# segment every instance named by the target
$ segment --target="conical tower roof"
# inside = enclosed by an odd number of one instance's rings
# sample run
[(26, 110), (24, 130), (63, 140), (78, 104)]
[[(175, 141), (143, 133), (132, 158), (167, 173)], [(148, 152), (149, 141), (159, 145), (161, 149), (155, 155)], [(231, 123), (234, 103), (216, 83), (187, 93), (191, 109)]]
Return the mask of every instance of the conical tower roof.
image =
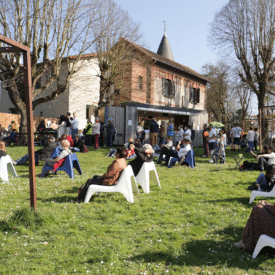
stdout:
[(163, 36), (157, 52), (157, 54), (161, 55), (169, 59), (174, 61), (174, 59), (172, 51), (167, 37), (166, 32), (165, 32)]

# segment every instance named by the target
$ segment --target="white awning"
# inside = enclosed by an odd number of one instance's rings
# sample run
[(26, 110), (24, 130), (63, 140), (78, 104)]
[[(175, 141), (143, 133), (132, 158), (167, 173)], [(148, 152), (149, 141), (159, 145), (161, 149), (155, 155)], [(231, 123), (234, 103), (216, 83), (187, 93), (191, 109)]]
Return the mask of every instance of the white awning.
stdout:
[(188, 115), (196, 116), (200, 114), (199, 113), (195, 113), (187, 111), (177, 111), (171, 110), (157, 109), (141, 107), (137, 107), (137, 110), (152, 112), (165, 113), (171, 114)]

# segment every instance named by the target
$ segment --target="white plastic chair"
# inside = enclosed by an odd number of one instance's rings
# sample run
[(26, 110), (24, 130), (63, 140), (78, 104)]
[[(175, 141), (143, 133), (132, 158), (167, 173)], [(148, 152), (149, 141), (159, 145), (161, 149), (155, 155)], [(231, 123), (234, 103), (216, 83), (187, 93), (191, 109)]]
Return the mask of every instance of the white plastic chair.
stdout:
[(137, 186), (137, 185), (133, 172), (132, 168), (129, 164), (125, 169), (124, 168), (117, 184), (113, 186), (94, 185), (90, 185), (87, 191), (84, 202), (87, 203), (91, 200), (90, 199), (94, 193), (101, 192), (108, 192), (106, 193), (113, 192), (118, 192), (124, 195), (127, 201), (133, 203), (134, 203), (134, 201), (133, 192), (138, 193), (139, 193)]
[(252, 258), (255, 259), (263, 247), (268, 246), (273, 247), (271, 248), (275, 248), (275, 239), (267, 235), (263, 234), (264, 235), (261, 235), (257, 243), (253, 253)]
[(268, 197), (275, 197), (275, 184), (273, 188), (270, 192), (258, 191), (252, 191), (249, 203), (250, 205), (257, 196)]
[(156, 170), (155, 165), (153, 161), (149, 162), (144, 162), (137, 176), (136, 177), (136, 181), (141, 185), (144, 192), (145, 193), (149, 193), (150, 191), (150, 179), (149, 175), (150, 171), (154, 171), (155, 177), (154, 176), (155, 181), (160, 188), (162, 188), (161, 187), (158, 175)]
[(11, 159), (9, 155), (7, 155), (0, 158), (0, 178), (4, 181), (9, 181), (9, 177), (8, 172), (9, 172), (15, 177), (17, 177), (17, 173), (16, 172), (13, 164)]

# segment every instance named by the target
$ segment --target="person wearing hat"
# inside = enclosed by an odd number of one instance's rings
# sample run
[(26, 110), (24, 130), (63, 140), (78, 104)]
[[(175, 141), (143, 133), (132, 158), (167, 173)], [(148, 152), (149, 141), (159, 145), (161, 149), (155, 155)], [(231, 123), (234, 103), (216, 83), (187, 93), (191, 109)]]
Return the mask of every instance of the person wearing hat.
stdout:
[[(50, 158), (53, 152), (57, 146), (56, 145), (55, 138), (51, 136), (51, 137), (48, 138), (48, 142), (42, 149), (35, 151), (35, 165), (38, 165), (39, 161), (45, 161)], [(28, 159), (29, 161), (28, 154), (15, 161), (14, 165), (21, 165), (28, 161)]]
[(106, 131), (106, 139), (107, 147), (112, 147), (113, 145), (113, 138), (115, 134), (115, 127), (113, 123), (113, 119), (111, 118), (108, 119), (108, 123), (105, 127)]

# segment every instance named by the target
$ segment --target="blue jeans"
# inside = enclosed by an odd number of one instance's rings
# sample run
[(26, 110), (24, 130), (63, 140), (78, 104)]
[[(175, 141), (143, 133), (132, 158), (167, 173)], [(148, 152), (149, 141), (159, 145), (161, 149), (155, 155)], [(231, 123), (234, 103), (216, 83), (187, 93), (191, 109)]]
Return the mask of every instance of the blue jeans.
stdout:
[(254, 142), (252, 141), (248, 141), (249, 151), (250, 153), (251, 149), (253, 151), (254, 146)]
[[(25, 163), (29, 160), (28, 154), (27, 154), (21, 158), (17, 160), (16, 159), (17, 165), (21, 165)], [(35, 152), (35, 163), (37, 166), (38, 162), (39, 153)]]
[(170, 162), (168, 168), (172, 168), (173, 165), (178, 161), (179, 161), (179, 158), (177, 158), (173, 157)]
[(113, 135), (107, 135), (106, 139), (107, 147), (112, 147), (113, 145)]
[(257, 184), (260, 184), (260, 187), (261, 191), (266, 191), (268, 186), (266, 178), (264, 174), (265, 173), (260, 173), (256, 181)]
[(165, 138), (164, 137), (160, 137), (159, 142), (159, 147), (162, 147), (160, 146), (165, 144)]
[(73, 140), (78, 133), (78, 129), (71, 129), (71, 133)]
[(72, 150), (74, 152), (80, 152), (80, 149), (76, 147), (73, 147)]

